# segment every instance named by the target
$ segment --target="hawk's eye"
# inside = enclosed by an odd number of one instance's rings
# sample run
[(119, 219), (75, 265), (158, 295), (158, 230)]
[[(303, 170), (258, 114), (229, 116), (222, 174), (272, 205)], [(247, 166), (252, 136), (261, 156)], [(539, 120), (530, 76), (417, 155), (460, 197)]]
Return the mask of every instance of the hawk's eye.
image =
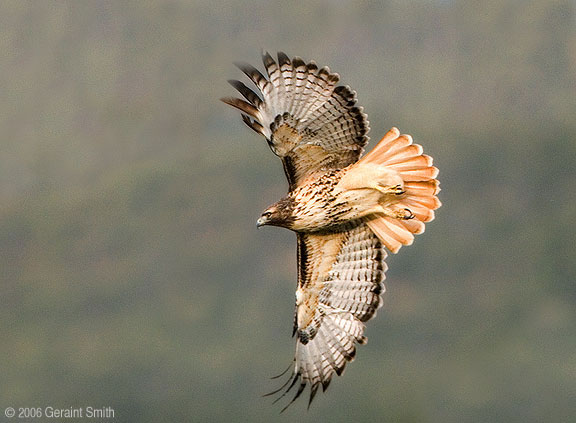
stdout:
[(273, 212), (267, 211), (263, 213), (262, 216), (267, 218), (271, 217), (272, 213)]

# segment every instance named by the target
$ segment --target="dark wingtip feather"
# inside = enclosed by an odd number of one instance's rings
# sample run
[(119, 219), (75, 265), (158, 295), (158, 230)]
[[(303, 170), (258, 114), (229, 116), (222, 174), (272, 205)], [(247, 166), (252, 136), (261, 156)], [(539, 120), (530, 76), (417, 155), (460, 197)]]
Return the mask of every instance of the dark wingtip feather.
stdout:
[(281, 373), (278, 375), (271, 377), (272, 380), (280, 378), (282, 376), (287, 373), (287, 372), (293, 365), (293, 363), (290, 363), (286, 369)]
[(303, 59), (297, 56), (293, 58), (292, 63), (295, 68), (302, 66), (306, 66), (306, 64), (303, 60)]
[(254, 120), (250, 119), (250, 117), (244, 114), (242, 114), (242, 119), (245, 124), (250, 128), (259, 134), (265, 136), (264, 131), (264, 127), (258, 122)]
[(244, 72), (245, 72), (246, 69), (250, 69), (254, 67), (253, 66), (246, 62), (238, 61), (233, 62), (233, 64), (238, 68)]
[[(273, 391), (266, 394), (263, 394), (262, 397), (265, 397), (273, 395), (279, 392), (285, 388), (291, 381), (293, 381), (294, 374), (293, 373), (284, 384), (277, 389)], [(287, 393), (285, 392), (280, 398), (276, 399), (273, 403), (275, 403)]]
[(245, 62), (234, 62), (235, 66), (237, 66), (245, 75), (249, 77), (256, 86), (261, 90), (266, 85), (267, 81), (260, 71), (253, 66)]
[(318, 66), (315, 61), (311, 60), (306, 66), (307, 66), (309, 73), (313, 73), (317, 71), (318, 70)]
[(271, 65), (276, 64), (275, 60), (273, 58), (270, 54), (270, 53), (266, 51), (266, 52), (263, 53), (262, 58), (265, 67), (267, 67)]
[(312, 403), (320, 385), (320, 382), (315, 382), (311, 387), (309, 399), (307, 409), (309, 409)]
[(278, 58), (278, 62), (279, 66), (286, 64), (290, 65), (291, 63), (290, 58), (283, 52), (278, 52), (277, 54)]
[(291, 382), (287, 389), (286, 389), (282, 395), (275, 400), (274, 400), (272, 404), (276, 403), (284, 397), (294, 386), (301, 377), (301, 373), (297, 372), (298, 373), (292, 373), (292, 374), (288, 380), (280, 389), (275, 392), (277, 392), (283, 388), (290, 382)]
[(220, 99), (220, 100), (229, 105), (238, 109), (244, 113), (252, 117), (257, 119), (259, 114), (258, 109), (253, 105), (241, 99), (232, 97), (224, 97)]
[(261, 107), (262, 100), (257, 94), (240, 81), (236, 80), (228, 80), (228, 83), (231, 85), (243, 95), (246, 100), (247, 100), (257, 108)]
[(301, 382), (300, 386), (299, 386), (298, 390), (295, 395), (289, 403), (282, 409), (280, 413), (282, 413), (294, 403), (300, 396), (304, 390), (306, 386), (306, 382)]
[(330, 384), (332, 379), (330, 374), (330, 376), (329, 378), (322, 381), (322, 387), (324, 393), (328, 388)]

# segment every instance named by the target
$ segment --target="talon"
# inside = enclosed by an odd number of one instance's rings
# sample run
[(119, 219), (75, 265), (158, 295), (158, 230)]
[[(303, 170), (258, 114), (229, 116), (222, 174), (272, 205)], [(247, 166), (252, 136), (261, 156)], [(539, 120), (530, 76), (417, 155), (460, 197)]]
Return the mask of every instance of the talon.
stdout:
[(398, 184), (394, 186), (389, 190), (392, 192), (396, 195), (401, 195), (405, 193), (405, 191), (401, 185), (399, 184)]
[(379, 186), (375, 187), (378, 191), (385, 195), (393, 194), (396, 195), (401, 195), (405, 193), (406, 192), (400, 184), (393, 186)]
[(409, 220), (414, 218), (415, 216), (410, 209), (406, 208), (404, 209), (407, 213), (407, 215), (404, 215), (403, 218), (405, 220)]

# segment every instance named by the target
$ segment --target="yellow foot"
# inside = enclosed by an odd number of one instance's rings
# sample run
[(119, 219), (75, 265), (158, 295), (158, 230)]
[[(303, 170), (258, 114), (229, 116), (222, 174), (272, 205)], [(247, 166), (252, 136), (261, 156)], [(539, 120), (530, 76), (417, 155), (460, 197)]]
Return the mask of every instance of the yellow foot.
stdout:
[(402, 214), (400, 218), (404, 220), (409, 220), (414, 218), (415, 216), (410, 209), (406, 208), (405, 208), (399, 212)]
[(389, 207), (376, 207), (367, 211), (366, 215), (371, 215), (371, 214), (383, 216), (391, 217), (395, 219), (406, 220), (414, 219), (414, 213), (409, 209), (400, 209)]
[(377, 185), (375, 189), (385, 195), (401, 195), (405, 193), (405, 191), (402, 185), (398, 184), (397, 185), (391, 186), (385, 186)]
[(405, 220), (409, 220), (414, 218), (415, 216), (410, 209), (406, 208), (402, 209), (398, 209), (386, 208), (384, 213), (382, 213), (386, 216), (398, 219)]

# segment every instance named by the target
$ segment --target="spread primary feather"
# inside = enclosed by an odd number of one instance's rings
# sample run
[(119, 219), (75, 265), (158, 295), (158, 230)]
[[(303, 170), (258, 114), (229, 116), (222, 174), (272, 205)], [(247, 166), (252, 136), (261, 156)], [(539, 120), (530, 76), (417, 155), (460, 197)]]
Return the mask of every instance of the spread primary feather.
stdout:
[(424, 223), (433, 220), (435, 211), (441, 204), (437, 197), (439, 191), (438, 170), (432, 164), (432, 158), (424, 154), (421, 146), (413, 143), (412, 137), (392, 128), (368, 154), (360, 158), (368, 141), (369, 124), (362, 108), (356, 105), (356, 93), (346, 86), (338, 86), (339, 76), (325, 67), (320, 68), (313, 62), (306, 63), (298, 57), (291, 59), (283, 53), (278, 53), (278, 62), (265, 52), (263, 59), (266, 76), (249, 64), (238, 65), (256, 87), (256, 92), (239, 81), (229, 81), (245, 99), (228, 97), (221, 100), (241, 111), (243, 121), (257, 133), (264, 136), (272, 150), (282, 161), (289, 184), (289, 192), (264, 212), (258, 223), (288, 228), (297, 233), (298, 271), (294, 332), (297, 336), (293, 369), (283, 396), (293, 388), (299, 386), (290, 404), (309, 386), (311, 403), (320, 386), (325, 391), (334, 374), (341, 375), (348, 362), (354, 360), (357, 344), (365, 344), (364, 323), (376, 315), (384, 288), (386, 250), (396, 254), (403, 245), (411, 245), (415, 235), (424, 232)]

